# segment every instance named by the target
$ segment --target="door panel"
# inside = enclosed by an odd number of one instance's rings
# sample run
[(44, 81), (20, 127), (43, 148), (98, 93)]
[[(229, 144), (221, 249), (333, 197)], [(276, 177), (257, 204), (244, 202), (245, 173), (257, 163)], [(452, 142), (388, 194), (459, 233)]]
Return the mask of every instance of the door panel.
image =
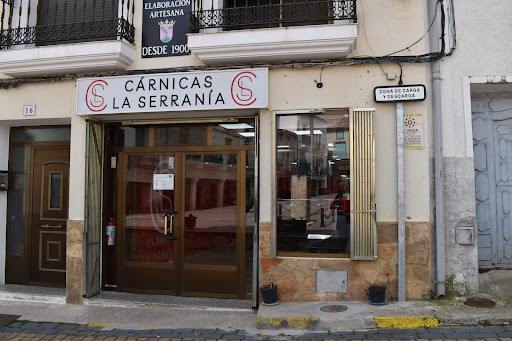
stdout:
[(512, 119), (494, 121), (494, 146), (496, 152), (494, 156), (496, 176), (496, 182), (497, 226), (497, 253), (496, 266), (501, 267), (508, 268), (512, 267), (512, 254), (511, 223), (512, 215), (511, 211), (512, 197)]
[(30, 282), (51, 284), (65, 286), (66, 254), (66, 230), (68, 214), (69, 168), (69, 146), (64, 147), (46, 147), (42, 148), (34, 147), (33, 153), (32, 202), (31, 206), (30, 241)]
[(213, 293), (237, 295), (240, 288), (237, 276), (240, 266), (238, 254), (242, 248), (238, 245), (240, 204), (238, 197), (238, 154), (196, 154), (185, 156), (185, 191), (184, 195), (185, 209), (184, 257), (183, 288), (184, 293), (194, 292)]
[[(169, 154), (167, 155), (129, 155), (122, 157), (124, 186), (120, 186), (120, 197), (124, 203), (124, 212), (118, 221), (122, 222), (121, 273), (120, 288), (125, 290), (146, 291), (156, 290), (177, 293), (179, 267), (177, 263), (179, 255), (179, 240), (169, 240), (164, 237), (164, 213), (175, 210), (175, 190), (174, 186), (175, 166), (175, 155)], [(179, 230), (174, 233), (179, 239)], [(167, 181), (163, 178), (167, 177)]]

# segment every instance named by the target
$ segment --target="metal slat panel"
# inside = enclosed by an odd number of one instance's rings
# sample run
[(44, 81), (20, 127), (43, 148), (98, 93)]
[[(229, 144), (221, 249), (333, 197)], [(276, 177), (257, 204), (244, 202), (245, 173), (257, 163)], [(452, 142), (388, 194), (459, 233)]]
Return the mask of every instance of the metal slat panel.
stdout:
[(375, 260), (377, 257), (377, 247), (375, 209), (375, 195), (374, 191), (375, 183), (375, 157), (373, 131), (373, 115), (374, 109), (355, 109), (351, 111), (350, 125), (351, 123), (351, 176), (350, 180), (353, 191), (351, 202), (351, 233), (353, 237), (351, 243), (351, 258), (357, 260)]

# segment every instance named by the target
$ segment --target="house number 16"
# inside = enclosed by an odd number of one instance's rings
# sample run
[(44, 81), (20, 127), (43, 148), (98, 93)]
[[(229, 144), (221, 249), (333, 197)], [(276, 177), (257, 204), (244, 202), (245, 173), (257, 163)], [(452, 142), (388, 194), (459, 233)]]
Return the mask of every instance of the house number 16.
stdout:
[(36, 114), (36, 106), (34, 105), (26, 105), (24, 106), (24, 110), (23, 112), (24, 116), (35, 116)]

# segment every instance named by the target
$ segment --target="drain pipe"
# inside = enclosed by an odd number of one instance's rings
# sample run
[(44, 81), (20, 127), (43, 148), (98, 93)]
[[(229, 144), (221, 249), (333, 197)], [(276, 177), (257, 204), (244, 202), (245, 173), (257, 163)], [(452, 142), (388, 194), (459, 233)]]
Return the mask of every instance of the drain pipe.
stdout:
[[(445, 296), (445, 238), (444, 201), (443, 168), (442, 131), (441, 85), (441, 80), (440, 60), (431, 62), (432, 84), (433, 114), (434, 142), (435, 202), (435, 214), (436, 242), (436, 292), (437, 296)], [(431, 52), (439, 52), (439, 47), (438, 20), (432, 27), (431, 32), (429, 36)], [(429, 23), (435, 18), (437, 7), (437, 1), (429, 1)]]

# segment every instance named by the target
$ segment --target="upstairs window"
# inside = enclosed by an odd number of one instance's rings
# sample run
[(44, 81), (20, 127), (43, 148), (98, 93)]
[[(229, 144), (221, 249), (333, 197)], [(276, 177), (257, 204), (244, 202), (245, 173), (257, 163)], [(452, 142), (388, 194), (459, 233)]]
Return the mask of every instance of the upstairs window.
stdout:
[(194, 0), (192, 4), (191, 31), (196, 33), (199, 29), (212, 28), (222, 28), (226, 30), (232, 30), (309, 25), (314, 25), (334, 23), (340, 20), (356, 20), (356, 0), (225, 0), (222, 6), (216, 6), (216, 1), (206, 0)]
[(134, 42), (133, 14), (134, 10), (134, 0), (41, 0), (37, 1), (29, 0), (2, 0), (0, 11), (0, 49), (8, 49), (14, 45), (27, 44), (34, 44), (38, 46), (89, 41), (112, 40), (123, 38), (130, 42)]

